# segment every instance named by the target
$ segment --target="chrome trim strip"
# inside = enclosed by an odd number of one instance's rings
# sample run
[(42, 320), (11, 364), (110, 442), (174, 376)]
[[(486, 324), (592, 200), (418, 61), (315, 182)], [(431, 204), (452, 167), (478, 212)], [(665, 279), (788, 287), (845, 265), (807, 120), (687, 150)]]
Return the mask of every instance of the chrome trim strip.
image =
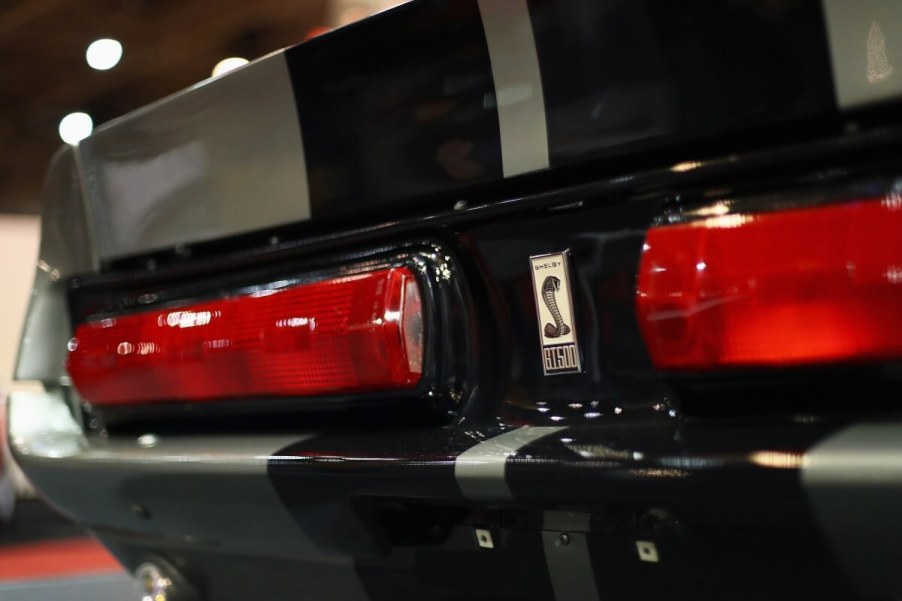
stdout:
[(305, 155), (292, 85), (284, 52), (277, 52), (224, 75), (210, 79), (98, 128), (79, 145), (88, 201), (99, 257), (105, 260), (242, 233), (309, 219), (311, 214)]
[(902, 3), (876, 0), (823, 0), (834, 78), (834, 83), (838, 104), (841, 109), (848, 109), (877, 102), (902, 95), (902, 44), (897, 43), (902, 37)]
[(515, 455), (522, 448), (546, 436), (565, 429), (564, 427), (522, 427), (496, 436), (478, 444), (459, 455), (455, 462), (455, 478), (465, 497), (476, 500), (512, 500), (512, 494), (505, 480), (505, 470), (507, 459)]
[(494, 81), (501, 142), (503, 176), (508, 177), (549, 167), (548, 137), (543, 89), (534, 34), (526, 0), (477, 0), (486, 38)]

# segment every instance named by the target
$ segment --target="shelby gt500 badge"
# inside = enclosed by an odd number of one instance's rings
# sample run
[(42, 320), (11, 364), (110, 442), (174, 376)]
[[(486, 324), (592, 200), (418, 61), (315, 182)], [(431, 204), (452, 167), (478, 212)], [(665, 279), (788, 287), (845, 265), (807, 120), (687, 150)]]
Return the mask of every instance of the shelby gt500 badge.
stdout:
[(538, 315), (543, 364), (545, 375), (550, 375), (581, 372), (581, 366), (573, 313), (568, 263), (569, 250), (564, 252), (534, 256), (530, 257), (533, 284)]

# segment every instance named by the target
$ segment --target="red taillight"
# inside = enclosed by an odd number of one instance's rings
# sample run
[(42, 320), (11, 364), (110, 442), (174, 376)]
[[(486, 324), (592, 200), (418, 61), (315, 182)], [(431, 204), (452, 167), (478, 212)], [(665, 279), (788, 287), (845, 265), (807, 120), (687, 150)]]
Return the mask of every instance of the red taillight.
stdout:
[(894, 359), (902, 358), (902, 205), (896, 197), (761, 214), (730, 214), (695, 222), (652, 228), (648, 233), (639, 271), (637, 309), (640, 327), (655, 366), (663, 370), (702, 371), (729, 368), (807, 365)]
[(404, 267), (387, 269), (283, 288), (267, 288), (245, 295), (89, 322), (78, 326), (70, 346), (68, 369), (74, 384), (84, 399), (99, 405), (167, 401), (197, 401), (241, 397), (324, 395), (414, 388), (421, 377), (423, 356), (422, 309), (418, 284), (412, 272)]

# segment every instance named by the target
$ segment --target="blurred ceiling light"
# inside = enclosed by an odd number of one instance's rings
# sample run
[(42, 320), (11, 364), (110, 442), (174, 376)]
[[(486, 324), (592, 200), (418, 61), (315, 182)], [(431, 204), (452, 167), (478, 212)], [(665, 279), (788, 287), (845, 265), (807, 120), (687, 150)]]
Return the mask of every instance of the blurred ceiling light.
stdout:
[(212, 72), (212, 76), (217, 76), (242, 66), (249, 62), (247, 59), (238, 57), (231, 57), (222, 60), (216, 64)]
[(107, 70), (112, 68), (119, 63), (122, 56), (123, 50), (121, 43), (114, 39), (98, 39), (89, 45), (86, 52), (86, 59), (89, 66), (97, 70)]
[(81, 112), (75, 112), (68, 115), (62, 119), (59, 125), (59, 134), (62, 140), (68, 144), (74, 145), (90, 135), (93, 128), (93, 122), (91, 118), (88, 114)]

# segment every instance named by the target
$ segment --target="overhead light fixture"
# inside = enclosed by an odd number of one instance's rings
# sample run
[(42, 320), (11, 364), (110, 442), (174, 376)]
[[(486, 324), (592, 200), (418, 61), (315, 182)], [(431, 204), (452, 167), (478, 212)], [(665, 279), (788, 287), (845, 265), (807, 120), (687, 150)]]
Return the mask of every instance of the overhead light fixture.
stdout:
[(93, 123), (92, 118), (88, 114), (81, 112), (75, 112), (67, 115), (60, 121), (59, 128), (59, 134), (62, 140), (68, 144), (75, 145), (91, 134), (93, 127)]
[(244, 65), (249, 62), (247, 59), (239, 57), (229, 57), (218, 62), (213, 69), (212, 74), (214, 77), (235, 69)]
[(121, 58), (123, 53), (123, 49), (121, 43), (114, 39), (98, 39), (89, 45), (86, 52), (86, 59), (89, 66), (97, 70), (108, 70), (117, 65)]

